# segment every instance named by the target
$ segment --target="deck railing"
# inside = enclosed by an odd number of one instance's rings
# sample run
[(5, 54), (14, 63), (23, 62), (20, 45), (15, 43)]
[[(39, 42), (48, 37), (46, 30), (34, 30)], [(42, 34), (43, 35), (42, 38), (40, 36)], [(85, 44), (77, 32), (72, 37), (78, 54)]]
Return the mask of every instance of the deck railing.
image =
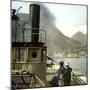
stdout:
[(77, 75), (73, 72), (72, 71), (72, 76), (71, 74), (72, 78), (71, 85), (85, 85), (88, 84), (84, 81)]
[(46, 31), (42, 29), (39, 29), (39, 33), (32, 33), (31, 30), (34, 29), (32, 30), (36, 29), (37, 30), (39, 28), (11, 28), (13, 29), (12, 32), (12, 42), (31, 42), (32, 36), (32, 35), (35, 36), (35, 35), (39, 37), (38, 42), (46, 43)]

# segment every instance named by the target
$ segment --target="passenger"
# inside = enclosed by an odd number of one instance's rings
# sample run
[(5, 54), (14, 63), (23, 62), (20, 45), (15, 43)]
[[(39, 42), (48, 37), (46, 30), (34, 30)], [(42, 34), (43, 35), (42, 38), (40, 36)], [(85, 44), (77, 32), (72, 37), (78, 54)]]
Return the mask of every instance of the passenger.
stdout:
[(65, 75), (65, 86), (70, 86), (71, 84), (71, 75), (72, 69), (73, 68), (69, 67), (69, 65), (66, 65), (66, 69), (65, 73), (64, 77)]
[(65, 70), (64, 66), (64, 62), (62, 60), (59, 64), (60, 66), (59, 70), (56, 72), (54, 76), (50, 82), (50, 83), (52, 87), (63, 86), (64, 82), (63, 84), (64, 80), (64, 77), (63, 77)]
[(60, 85), (63, 86), (64, 86), (65, 82), (65, 74), (66, 68), (64, 66), (64, 62), (62, 61), (59, 63), (60, 67), (58, 71), (58, 75), (60, 79)]
[(52, 87), (63, 86), (70, 86), (71, 82), (71, 74), (72, 70), (71, 66), (70, 68), (68, 64), (65, 69), (64, 64), (64, 62), (62, 61), (59, 63), (60, 67), (58, 71), (54, 76), (50, 82), (50, 83)]

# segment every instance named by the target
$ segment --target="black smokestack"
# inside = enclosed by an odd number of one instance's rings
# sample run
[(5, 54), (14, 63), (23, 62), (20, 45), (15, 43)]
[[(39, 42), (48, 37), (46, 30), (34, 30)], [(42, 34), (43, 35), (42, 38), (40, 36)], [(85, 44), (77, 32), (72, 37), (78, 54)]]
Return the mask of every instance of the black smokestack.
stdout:
[(39, 39), (39, 30), (40, 16), (40, 5), (36, 4), (31, 4), (30, 7), (30, 14), (31, 28), (32, 28), (31, 33), (32, 31), (31, 41), (34, 43), (38, 43)]

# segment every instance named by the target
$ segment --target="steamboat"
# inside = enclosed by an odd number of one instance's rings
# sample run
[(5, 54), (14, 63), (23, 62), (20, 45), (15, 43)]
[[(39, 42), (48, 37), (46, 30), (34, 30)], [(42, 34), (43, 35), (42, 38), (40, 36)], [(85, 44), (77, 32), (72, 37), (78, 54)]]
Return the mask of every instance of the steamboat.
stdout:
[[(12, 55), (11, 68), (11, 76), (12, 86), (12, 90), (20, 89), (24, 89), (37, 88), (51, 87), (50, 83), (49, 83), (52, 77), (53, 77), (57, 70), (54, 68), (52, 68), (52, 65), (50, 65), (48, 66), (46, 62), (48, 60), (52, 60), (50, 61), (55, 62), (55, 60), (54, 60), (48, 56), (47, 55), (47, 48), (48, 46), (46, 44), (46, 31), (42, 29), (41, 30), (39, 26), (40, 22), (40, 5), (36, 4), (32, 4), (30, 5), (29, 14), (29, 20), (28, 22), (24, 21), (21, 21), (19, 17), (15, 14), (16, 10), (14, 8), (12, 11), (12, 50), (11, 57)], [(78, 75), (76, 75), (73, 71), (72, 74), (72, 78), (71, 85), (86, 85), (86, 81), (85, 83), (82, 79), (80, 79)], [(26, 25), (30, 26), (29, 28), (25, 27)]]

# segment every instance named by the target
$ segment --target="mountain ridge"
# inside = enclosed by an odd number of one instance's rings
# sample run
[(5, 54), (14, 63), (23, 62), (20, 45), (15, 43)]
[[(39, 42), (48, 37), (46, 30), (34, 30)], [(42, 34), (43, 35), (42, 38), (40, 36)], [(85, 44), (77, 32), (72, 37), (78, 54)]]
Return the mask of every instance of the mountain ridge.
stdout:
[(71, 37), (72, 39), (80, 42), (82, 46), (86, 46), (87, 42), (86, 38), (87, 40), (86, 36), (88, 35), (86, 35), (80, 31), (77, 32), (73, 35)]

